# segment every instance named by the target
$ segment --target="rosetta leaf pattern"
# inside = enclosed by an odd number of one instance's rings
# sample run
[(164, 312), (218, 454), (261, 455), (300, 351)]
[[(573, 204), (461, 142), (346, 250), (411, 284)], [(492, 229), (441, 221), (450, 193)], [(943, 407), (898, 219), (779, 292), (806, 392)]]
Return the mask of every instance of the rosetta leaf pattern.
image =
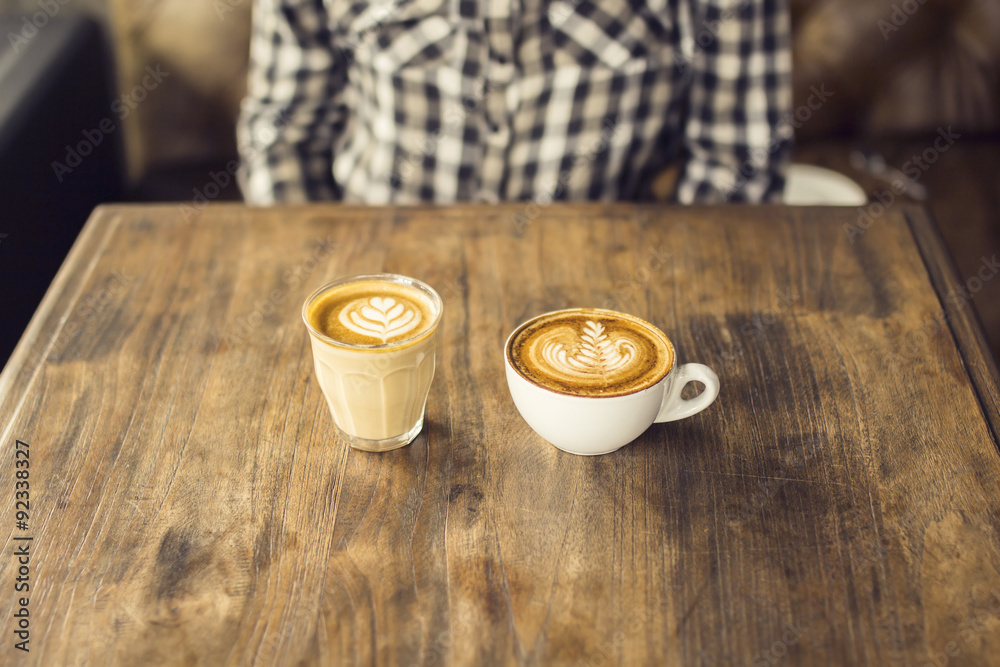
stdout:
[(560, 342), (551, 341), (543, 347), (542, 356), (553, 369), (569, 375), (578, 376), (595, 376), (607, 378), (612, 374), (630, 365), (637, 358), (637, 349), (633, 343), (625, 339), (613, 339), (607, 334), (604, 326), (598, 322), (588, 320), (579, 334), (578, 343), (575, 350), (571, 352)]
[(421, 318), (419, 310), (405, 303), (390, 297), (375, 296), (366, 300), (362, 299), (351, 303), (342, 310), (339, 317), (341, 324), (355, 333), (377, 339), (384, 343), (391, 338), (400, 336), (418, 327)]

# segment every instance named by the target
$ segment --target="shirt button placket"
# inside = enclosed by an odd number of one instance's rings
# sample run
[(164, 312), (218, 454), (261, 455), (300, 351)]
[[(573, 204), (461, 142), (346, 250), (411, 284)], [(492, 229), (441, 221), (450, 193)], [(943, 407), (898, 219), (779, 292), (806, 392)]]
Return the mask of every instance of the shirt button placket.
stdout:
[(483, 117), (485, 144), (481, 199), (488, 201), (504, 197), (500, 190), (503, 180), (507, 149), (511, 139), (510, 122), (512, 110), (508, 106), (508, 90), (514, 78), (514, 56), (512, 3), (508, 0), (491, 0), (485, 3), (485, 16), (486, 36), (489, 47), (489, 59), (485, 69)]

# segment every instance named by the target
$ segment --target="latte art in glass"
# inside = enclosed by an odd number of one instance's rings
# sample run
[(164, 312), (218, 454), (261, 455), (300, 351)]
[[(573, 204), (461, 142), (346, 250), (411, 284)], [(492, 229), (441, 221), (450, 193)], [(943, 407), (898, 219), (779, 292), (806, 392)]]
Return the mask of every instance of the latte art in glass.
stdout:
[(319, 297), (308, 307), (307, 320), (319, 332), (338, 342), (354, 345), (373, 346), (403, 342), (427, 332), (434, 322), (436, 307), (431, 300), (417, 289), (397, 283), (362, 280), (333, 288)]
[(650, 324), (623, 313), (596, 309), (573, 309), (550, 313), (530, 321), (513, 333), (506, 352), (514, 369), (528, 380), (546, 389), (571, 395), (603, 397), (627, 395), (653, 386), (665, 377), (673, 366), (673, 347), (665, 336)]
[(415, 329), (420, 323), (422, 318), (419, 310), (407, 301), (398, 301), (391, 297), (376, 296), (366, 299), (358, 299), (347, 304), (340, 312), (338, 319), (346, 328), (362, 336), (369, 336), (383, 343), (392, 337), (401, 336)]

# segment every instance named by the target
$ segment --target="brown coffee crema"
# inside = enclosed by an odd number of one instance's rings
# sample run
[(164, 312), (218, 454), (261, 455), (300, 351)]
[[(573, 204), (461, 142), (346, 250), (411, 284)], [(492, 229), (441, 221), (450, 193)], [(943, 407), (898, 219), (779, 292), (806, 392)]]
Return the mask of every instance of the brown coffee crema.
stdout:
[(338, 342), (350, 345), (382, 345), (405, 341), (415, 342), (432, 328), (436, 320), (436, 307), (430, 298), (415, 287), (379, 280), (362, 280), (332, 287), (314, 299), (307, 309), (307, 322), (318, 332)]
[(528, 380), (544, 388), (569, 395), (595, 397), (608, 397), (628, 395), (653, 386), (662, 380), (672, 369), (674, 358), (673, 346), (667, 338), (652, 325), (640, 319), (619, 312), (596, 309), (573, 309), (549, 313), (526, 323), (512, 336), (506, 352), (513, 368)]

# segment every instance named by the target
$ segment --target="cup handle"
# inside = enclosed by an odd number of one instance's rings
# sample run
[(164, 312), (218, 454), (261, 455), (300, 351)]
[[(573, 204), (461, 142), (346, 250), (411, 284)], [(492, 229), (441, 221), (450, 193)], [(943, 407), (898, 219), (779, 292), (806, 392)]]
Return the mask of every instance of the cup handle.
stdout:
[[(674, 421), (691, 416), (707, 408), (718, 396), (720, 389), (720, 385), (718, 377), (712, 369), (702, 364), (696, 363), (687, 363), (674, 370), (675, 375), (670, 388), (665, 394), (660, 410), (655, 420), (656, 423)], [(681, 393), (684, 387), (692, 381), (701, 381), (705, 386), (704, 391), (693, 399), (681, 399)]]

